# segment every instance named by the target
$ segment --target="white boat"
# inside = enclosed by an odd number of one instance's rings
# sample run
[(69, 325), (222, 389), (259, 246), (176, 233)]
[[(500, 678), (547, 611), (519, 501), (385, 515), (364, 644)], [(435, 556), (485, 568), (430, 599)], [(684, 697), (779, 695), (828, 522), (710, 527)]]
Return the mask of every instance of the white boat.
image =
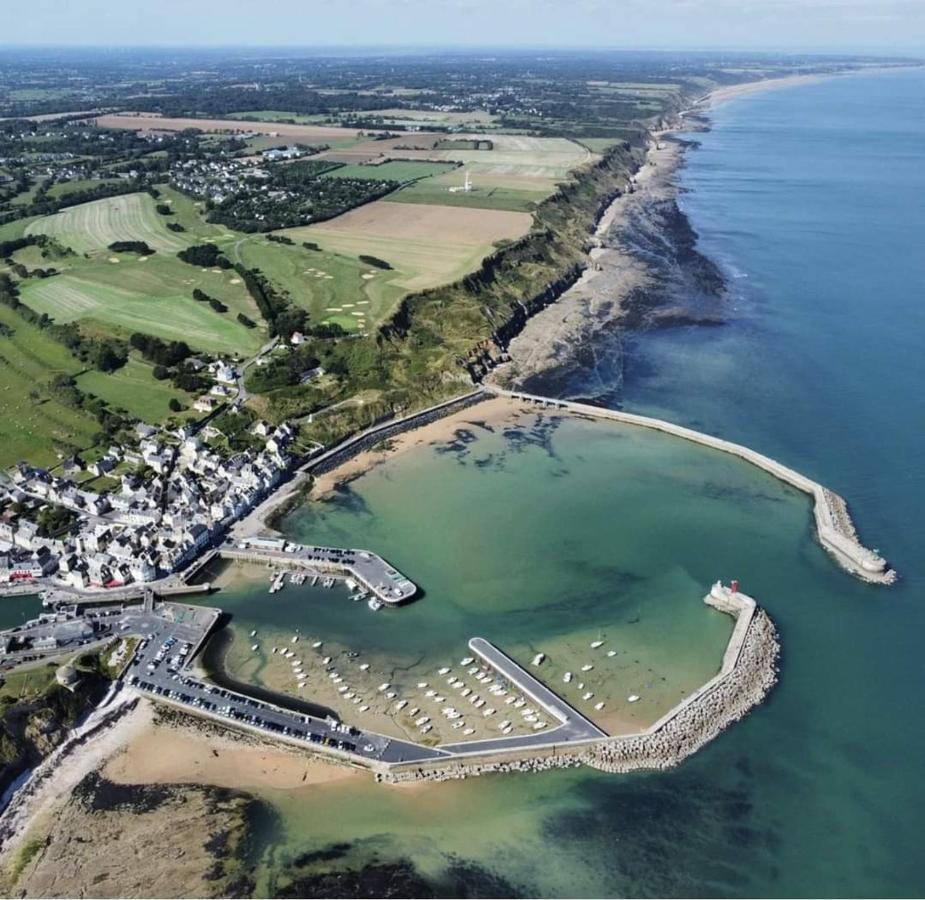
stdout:
[(540, 666), (545, 659), (545, 653), (541, 652), (535, 655), (532, 661), (532, 666)]
[(459, 729), (463, 727), (465, 723), (461, 721), (458, 721), (453, 723), (451, 727), (455, 730), (455, 729)]
[(521, 698), (515, 700), (513, 704), (515, 708), (520, 708), (524, 706), (525, 705), (525, 701)]
[(388, 691), (385, 696), (389, 699), (393, 699), (397, 696), (397, 692), (393, 691)]
[(499, 725), (498, 728), (503, 731), (505, 729), (510, 727), (511, 726), (511, 722), (507, 720), (503, 720)]
[(409, 711), (409, 716), (415, 716), (420, 712), (420, 708), (419, 707), (415, 707), (410, 710)]
[(475, 675), (479, 670), (477, 666), (472, 666), (468, 669), (468, 673), (471, 675)]
[(423, 716), (416, 720), (415, 724), (418, 726), (422, 726), (430, 722), (430, 716)]
[(349, 686), (345, 685), (341, 685), (338, 689), (338, 693), (345, 694), (348, 690), (349, 692)]
[(425, 696), (428, 697), (432, 697), (436, 696), (436, 691), (432, 689), (425, 691)]
[(464, 657), (460, 662), (460, 666), (467, 666), (471, 665), (474, 661), (474, 657)]
[(570, 672), (566, 672), (563, 677), (563, 682), (567, 684), (571, 682), (572, 678), (572, 673)]
[(445, 701), (445, 697), (438, 695), (437, 694), (434, 698), (434, 702), (439, 703), (441, 703)]
[(259, 644), (256, 643), (251, 646), (252, 651), (256, 651), (258, 649), (259, 645)]
[(588, 700), (592, 699), (593, 695), (594, 696), (593, 692), (586, 692), (583, 696), (583, 700), (587, 701)]
[(332, 658), (329, 656), (325, 656), (322, 660), (323, 665), (327, 665), (330, 664)]
[(365, 672), (369, 669), (369, 665), (368, 663), (364, 663), (359, 666), (360, 670)]
[(428, 724), (420, 728), (420, 732), (423, 734), (426, 734), (432, 730), (432, 726)]
[(470, 727), (464, 729), (463, 732), (464, 735), (470, 735), (474, 733), (474, 729)]
[(250, 633), (250, 637), (252, 638), (256, 636), (257, 633), (256, 630), (252, 630)]
[(403, 699), (397, 702), (394, 707), (396, 711), (400, 711), (406, 707), (409, 701)]
[(364, 712), (365, 712), (369, 710), (369, 706), (364, 704), (364, 705), (359, 706), (359, 710), (357, 711)]
[(637, 702), (640, 698), (638, 695), (632, 694), (627, 699), (629, 703), (633, 703)]
[(596, 649), (602, 646), (604, 642), (603, 640), (598, 640), (591, 642), (590, 647), (592, 649)]
[(544, 721), (538, 721), (532, 725), (534, 730), (539, 730), (546, 727), (547, 723)]
[(617, 651), (612, 649), (607, 651), (607, 656), (609, 657), (613, 657), (616, 655)]
[(590, 671), (594, 668), (592, 664), (586, 664), (581, 667), (581, 672), (586, 672)]
[(427, 682), (418, 682), (416, 685), (418, 689), (422, 689), (427, 688), (428, 684)]
[(461, 695), (464, 697), (468, 696), (472, 693), (470, 689), (466, 687), (461, 691)]
[(291, 643), (296, 643), (299, 641), (299, 637), (296, 633), (291, 639)]
[(605, 702), (599, 702), (595, 704), (594, 708), (599, 711), (603, 709), (605, 704), (603, 703)]
[(390, 686), (390, 683), (386, 682), (387, 683), (382, 683), (378, 688), (379, 692), (382, 692), (387, 691)]
[(374, 597), (370, 597), (367, 602), (368, 608), (374, 611), (377, 611), (381, 609), (383, 605), (381, 601)]
[(272, 649), (272, 653), (275, 654), (279, 653), (278, 652), (278, 648), (277, 647), (273, 647)]
[[(319, 640), (312, 643), (312, 648), (314, 649), (318, 649), (322, 647), (323, 643), (324, 642)], [(294, 642), (298, 639), (297, 637), (293, 639), (293, 643)]]
[(438, 670), (438, 674), (441, 675), (445, 675), (450, 671), (450, 667), (443, 667)]
[(489, 717), (496, 714), (496, 710), (493, 708), (488, 708), (483, 711), (483, 717)]
[(509, 726), (503, 729), (502, 728), (502, 733), (506, 735), (511, 733), (513, 729), (512, 726)]
[(350, 591), (354, 591), (357, 586), (356, 582), (350, 578), (346, 578), (345, 583)]

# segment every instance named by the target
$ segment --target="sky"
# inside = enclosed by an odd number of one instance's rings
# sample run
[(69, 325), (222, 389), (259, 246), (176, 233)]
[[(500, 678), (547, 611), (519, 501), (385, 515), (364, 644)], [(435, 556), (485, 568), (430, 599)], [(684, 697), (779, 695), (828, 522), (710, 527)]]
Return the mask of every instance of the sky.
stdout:
[(528, 46), (663, 49), (706, 49), (721, 48), (925, 53), (925, 0), (143, 0), (0, 0), (0, 43), (87, 46), (183, 45), (332, 46)]

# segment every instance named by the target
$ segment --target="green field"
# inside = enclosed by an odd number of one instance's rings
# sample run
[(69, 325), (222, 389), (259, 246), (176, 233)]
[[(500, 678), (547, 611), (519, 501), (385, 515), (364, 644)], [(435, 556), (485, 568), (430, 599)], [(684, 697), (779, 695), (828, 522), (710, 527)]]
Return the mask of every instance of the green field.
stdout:
[(360, 262), (358, 258), (325, 250), (307, 250), (299, 245), (291, 246), (268, 242), (264, 237), (255, 238), (239, 245), (239, 253), (246, 266), (260, 269), (278, 288), (287, 292), (295, 303), (309, 312), (311, 324), (336, 323), (350, 331), (363, 330), (374, 325), (393, 308), (395, 303), (407, 290), (399, 283), (406, 275), (400, 270), (388, 271), (377, 269)]
[[(153, 255), (145, 260), (132, 254), (120, 254), (101, 260), (78, 260), (62, 274), (49, 279), (28, 279), (21, 288), (23, 302), (39, 312), (44, 312), (59, 322), (79, 321), (86, 326), (122, 336), (140, 331), (169, 340), (184, 340), (196, 349), (227, 354), (247, 354), (256, 350), (265, 339), (265, 328), (248, 329), (236, 321), (236, 312), (242, 312), (259, 322), (259, 314), (236, 273), (226, 270), (204, 270), (187, 264), (172, 256)], [(227, 304), (229, 311), (223, 314), (215, 312), (208, 304), (193, 300), (191, 294), (196, 287)]]
[[(218, 353), (247, 355), (263, 343), (266, 332), (256, 307), (236, 273), (229, 270), (204, 270), (178, 260), (176, 252), (190, 245), (207, 239), (226, 247), (241, 236), (202, 221), (196, 202), (169, 188), (161, 186), (159, 202), (169, 205), (174, 214), (165, 217), (155, 211), (155, 200), (143, 192), (84, 204), (32, 221), (25, 231), (31, 234), (48, 234), (84, 256), (66, 257), (52, 262), (62, 273), (50, 279), (29, 279), (21, 285), (22, 300), (37, 311), (46, 313), (59, 322), (80, 321), (82, 325), (124, 337), (137, 330), (171, 340), (184, 340), (196, 349)], [(113, 254), (106, 245), (118, 240), (142, 240), (157, 251), (152, 257), (140, 257), (133, 253)], [(228, 305), (228, 313), (216, 313), (208, 304), (192, 300), (192, 293), (197, 288)], [(235, 319), (239, 311), (259, 324), (256, 329), (247, 329)], [(181, 224), (187, 231), (177, 234), (166, 229), (167, 220)]]
[(5, 467), (24, 459), (35, 465), (49, 465), (57, 461), (54, 451), (55, 443), (81, 448), (89, 445), (98, 428), (96, 420), (82, 411), (70, 408), (50, 398), (44, 386), (57, 374), (76, 374), (82, 366), (64, 346), (51, 339), (47, 334), (24, 321), (9, 308), (0, 306), (0, 322), (13, 331), (11, 336), (0, 335), (0, 417), (3, 439), (0, 443), (0, 467)]
[(99, 187), (102, 185), (109, 185), (117, 183), (115, 179), (85, 179), (57, 183), (51, 186), (48, 191), (48, 195), (52, 198), (57, 199), (79, 191), (87, 190)]
[(390, 180), (400, 182), (412, 182), (432, 176), (443, 175), (456, 168), (455, 164), (449, 163), (408, 160), (392, 160), (376, 165), (346, 165), (326, 173), (321, 177), (350, 178), (376, 180)]
[(93, 370), (86, 372), (77, 378), (78, 387), (86, 393), (91, 393), (105, 400), (111, 407), (124, 409), (133, 416), (151, 424), (156, 424), (173, 415), (168, 406), (170, 399), (175, 398), (186, 406), (190, 406), (193, 398), (184, 392), (174, 388), (169, 380), (157, 380), (152, 376), (153, 366), (133, 355), (125, 366), (112, 373)]
[(265, 122), (281, 122), (285, 120), (291, 120), (298, 124), (317, 124), (330, 118), (325, 114), (302, 114), (289, 111), (271, 110), (257, 110), (253, 111), (234, 112), (227, 114), (224, 118)]
[(530, 212), (556, 188), (552, 180), (530, 181), (523, 179), (473, 176), (473, 189), (468, 192), (459, 191), (451, 192), (449, 188), (461, 186), (465, 176), (462, 169), (412, 183), (384, 198), (390, 202), (431, 204)]

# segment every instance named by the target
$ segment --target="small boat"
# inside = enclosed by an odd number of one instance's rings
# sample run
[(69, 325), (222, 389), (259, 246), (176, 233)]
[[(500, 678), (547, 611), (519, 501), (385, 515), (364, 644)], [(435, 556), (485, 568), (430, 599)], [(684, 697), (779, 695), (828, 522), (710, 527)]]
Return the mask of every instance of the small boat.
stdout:
[(397, 692), (393, 691), (388, 691), (385, 696), (389, 699), (393, 699), (397, 696)]
[(382, 683), (378, 688), (378, 692), (382, 692), (386, 691), (390, 687), (390, 683), (386, 682), (387, 683)]
[[(322, 647), (323, 643), (324, 642), (319, 640), (312, 643), (312, 648), (314, 649), (318, 649)], [(294, 638), (294, 641), (298, 639)]]
[(432, 726), (428, 724), (420, 728), (420, 732), (423, 734), (426, 734), (432, 730)]
[(473, 704), (476, 708), (480, 708), (484, 706), (485, 705), (485, 701), (484, 700), (480, 698), (476, 698), (473, 702)]
[(467, 666), (471, 665), (474, 661), (474, 657), (466, 657), (459, 661), (461, 666)]
[(581, 667), (581, 671), (584, 672), (590, 671), (594, 668), (592, 664), (586, 664)]
[(359, 667), (361, 671), (366, 671), (370, 668), (368, 663), (364, 663), (359, 666)]
[(546, 727), (547, 723), (544, 721), (538, 721), (532, 725), (534, 730), (539, 730)]
[(341, 685), (338, 689), (338, 693), (344, 694), (349, 690), (349, 686), (345, 685)]
[(459, 729), (463, 727), (465, 723), (461, 721), (458, 721), (453, 723), (451, 727), (455, 730), (455, 729)]
[(585, 686), (584, 682), (579, 682), (578, 685), (578, 689), (580, 690), (584, 690)]
[(317, 584), (319, 577), (318, 575), (314, 575), (311, 582), (311, 586), (313, 587)]
[(417, 719), (415, 723), (417, 726), (421, 726), (425, 725), (430, 722), (430, 716), (423, 716)]
[(423, 689), (427, 687), (429, 683), (425, 682), (418, 682), (416, 685), (418, 689)]
[(563, 677), (563, 682), (567, 684), (571, 682), (572, 678), (572, 673), (570, 672), (566, 672)]
[(603, 640), (598, 640), (591, 642), (590, 647), (592, 649), (596, 649), (602, 646), (604, 642)]
[(512, 726), (509, 726), (503, 729), (502, 728), (502, 733), (506, 735), (511, 733), (513, 729)]
[(542, 664), (545, 659), (545, 653), (541, 652), (535, 655), (532, 661), (532, 666), (538, 666)]
[(256, 636), (257, 633), (256, 630), (252, 630), (250, 633), (250, 637), (252, 638)]
[(356, 582), (350, 578), (346, 578), (345, 583), (350, 591), (354, 591), (357, 586)]
[(420, 711), (420, 707), (415, 707), (410, 710), (409, 711), (408, 715), (413, 717), (417, 715)]
[(495, 709), (491, 708), (486, 708), (488, 709), (483, 710), (483, 716), (485, 717), (489, 717), (496, 714), (496, 713)]
[(252, 651), (256, 651), (258, 649), (259, 645), (259, 644), (256, 643), (252, 645), (251, 648)]
[(479, 670), (477, 666), (472, 666), (468, 669), (468, 673), (471, 675), (475, 675)]
[(295, 634), (291, 639), (291, 643), (297, 643), (299, 640), (299, 635)]
[(374, 597), (370, 597), (367, 602), (368, 608), (374, 611), (377, 611), (381, 609), (383, 605), (381, 601)]
[(322, 660), (323, 665), (327, 665), (330, 664), (332, 658), (329, 656), (325, 656)]
[(445, 702), (445, 698), (442, 696), (438, 695), (434, 697), (434, 702), (439, 703)]
[(612, 649), (607, 651), (607, 656), (609, 657), (613, 657), (616, 655), (617, 651)]
[(633, 703), (637, 702), (640, 698), (638, 695), (632, 694), (627, 699), (629, 703)]
[(594, 696), (593, 692), (586, 692), (583, 696), (583, 700), (587, 701), (588, 700), (592, 699), (593, 695)]
[(470, 735), (474, 733), (474, 729), (470, 727), (464, 729), (463, 732), (464, 735)]
[(278, 652), (278, 647), (275, 647), (275, 645), (272, 649), (272, 653), (275, 654), (279, 653)]
[(365, 712), (369, 710), (369, 706), (367, 705), (361, 705), (358, 711), (363, 712)]
[(438, 674), (441, 675), (445, 675), (450, 671), (450, 667), (443, 667), (438, 670)]
[(498, 726), (499, 730), (504, 730), (505, 728), (509, 728), (511, 724), (511, 722), (507, 720), (503, 720)]
[(603, 709), (605, 704), (602, 701), (597, 703), (594, 706), (595, 710), (599, 711)]
[(400, 711), (406, 707), (409, 701), (402, 699), (397, 702), (394, 707), (396, 711)]
[(472, 693), (470, 688), (464, 688), (461, 692), (461, 696), (466, 697), (468, 696)]
[(429, 697), (433, 697), (436, 696), (436, 691), (432, 689), (425, 691), (425, 696)]

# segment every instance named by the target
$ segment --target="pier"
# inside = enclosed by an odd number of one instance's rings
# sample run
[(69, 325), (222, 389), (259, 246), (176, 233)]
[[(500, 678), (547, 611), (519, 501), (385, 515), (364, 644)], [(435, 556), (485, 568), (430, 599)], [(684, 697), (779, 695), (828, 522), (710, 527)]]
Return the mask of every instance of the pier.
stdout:
[(310, 573), (329, 573), (351, 578), (385, 604), (395, 606), (410, 600), (417, 592), (418, 586), (379, 556), (367, 550), (333, 548), (296, 544), (279, 539), (263, 538), (252, 538), (235, 542), (232, 538), (215, 551), (219, 558), (289, 567), (304, 570)]
[(766, 471), (782, 481), (813, 497), (813, 508), (818, 540), (842, 567), (864, 581), (879, 584), (892, 584), (896, 579), (896, 574), (879, 554), (865, 547), (860, 543), (843, 497), (779, 462), (742, 445), (662, 420), (576, 402), (553, 399), (487, 385), (485, 389), (496, 395), (552, 409), (557, 409), (581, 415), (654, 430), (736, 456)]

